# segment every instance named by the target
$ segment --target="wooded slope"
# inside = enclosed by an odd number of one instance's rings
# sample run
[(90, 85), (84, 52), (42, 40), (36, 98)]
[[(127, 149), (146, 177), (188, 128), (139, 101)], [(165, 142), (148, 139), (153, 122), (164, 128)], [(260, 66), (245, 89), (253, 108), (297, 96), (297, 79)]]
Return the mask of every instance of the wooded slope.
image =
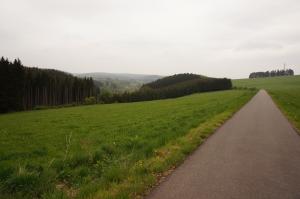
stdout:
[(4, 112), (31, 109), (37, 106), (54, 106), (66, 104), (79, 104), (83, 103), (86, 97), (95, 96), (97, 91), (93, 81), (91, 78), (79, 78), (67, 73), (61, 71), (50, 69), (31, 68), (23, 66), (20, 60), (15, 60), (11, 62), (2, 57), (0, 60), (0, 112)]

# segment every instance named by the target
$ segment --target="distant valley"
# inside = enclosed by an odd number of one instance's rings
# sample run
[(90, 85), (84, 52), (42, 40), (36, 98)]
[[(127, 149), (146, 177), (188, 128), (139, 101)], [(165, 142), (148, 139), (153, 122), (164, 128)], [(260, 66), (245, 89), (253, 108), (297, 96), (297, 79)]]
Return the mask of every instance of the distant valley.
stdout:
[(114, 93), (118, 93), (126, 91), (134, 91), (138, 89), (144, 84), (154, 81), (163, 77), (164, 76), (154, 75), (137, 74), (119, 73), (110, 73), (98, 72), (94, 72), (92, 73), (74, 74), (75, 76), (82, 77), (92, 77), (95, 82), (96, 85), (100, 87), (100, 89)]

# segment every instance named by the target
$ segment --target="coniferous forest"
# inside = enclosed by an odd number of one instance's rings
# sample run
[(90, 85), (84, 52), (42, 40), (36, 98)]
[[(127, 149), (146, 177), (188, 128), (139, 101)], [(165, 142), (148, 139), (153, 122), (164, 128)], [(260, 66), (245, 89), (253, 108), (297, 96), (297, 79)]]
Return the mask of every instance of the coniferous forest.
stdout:
[(12, 62), (2, 57), (0, 61), (0, 112), (5, 112), (23, 110), (29, 110), (39, 106), (56, 106), (70, 104), (81, 104), (85, 102), (85, 100), (96, 95), (99, 91), (91, 78), (79, 78), (67, 73), (51, 69), (46, 69), (32, 68), (23, 66), (20, 60), (16, 59)]

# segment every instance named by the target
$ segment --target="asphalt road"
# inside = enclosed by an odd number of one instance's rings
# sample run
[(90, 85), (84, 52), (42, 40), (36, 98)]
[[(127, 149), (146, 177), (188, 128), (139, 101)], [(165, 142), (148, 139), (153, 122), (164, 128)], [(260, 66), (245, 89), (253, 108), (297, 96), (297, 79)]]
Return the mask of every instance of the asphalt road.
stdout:
[(261, 90), (257, 95), (228, 121), (203, 144), (179, 167), (146, 197), (148, 199), (256, 199), (300, 199), (300, 137), (295, 131), (287, 120), (278, 109), (266, 91)]

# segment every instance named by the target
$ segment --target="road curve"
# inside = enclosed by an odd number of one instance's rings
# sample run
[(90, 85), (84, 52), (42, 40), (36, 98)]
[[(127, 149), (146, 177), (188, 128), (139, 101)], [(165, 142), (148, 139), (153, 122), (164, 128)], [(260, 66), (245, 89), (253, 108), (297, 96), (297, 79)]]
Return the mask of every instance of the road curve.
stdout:
[(300, 138), (287, 120), (278, 109), (266, 91), (261, 90), (238, 112), (218, 130), (203, 144), (180, 166), (146, 197), (148, 199), (256, 199), (300, 199)]

